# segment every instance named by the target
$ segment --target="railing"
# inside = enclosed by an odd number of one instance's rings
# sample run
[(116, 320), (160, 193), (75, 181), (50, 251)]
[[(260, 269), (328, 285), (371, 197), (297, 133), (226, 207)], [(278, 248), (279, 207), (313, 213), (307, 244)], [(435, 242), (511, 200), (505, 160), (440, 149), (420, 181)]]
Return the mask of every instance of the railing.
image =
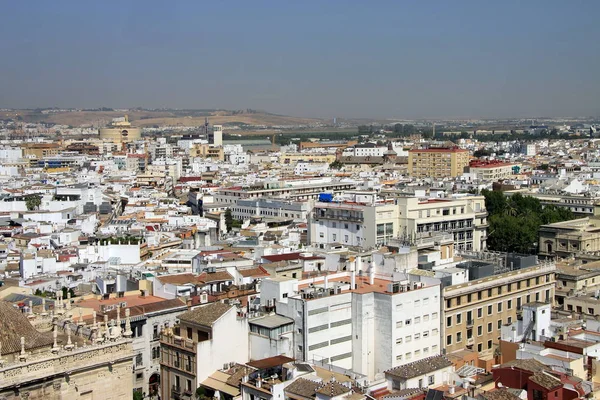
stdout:
[(182, 388), (179, 386), (173, 385), (172, 388), (172, 394), (174, 395), (178, 395), (182, 393)]
[(468, 327), (472, 327), (474, 326), (474, 322), (475, 322), (472, 318), (471, 320), (467, 320), (466, 322), (466, 326)]
[(172, 345), (185, 349), (195, 350), (195, 342), (189, 339), (174, 335), (160, 334), (160, 341), (168, 345)]

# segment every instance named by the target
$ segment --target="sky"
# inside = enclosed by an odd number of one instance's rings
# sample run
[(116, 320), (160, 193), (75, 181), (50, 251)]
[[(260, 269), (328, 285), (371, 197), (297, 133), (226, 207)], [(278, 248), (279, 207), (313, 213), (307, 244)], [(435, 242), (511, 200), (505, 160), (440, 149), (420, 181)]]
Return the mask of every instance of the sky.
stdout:
[(0, 38), (0, 107), (25, 108), (50, 107), (113, 107), (254, 109), (294, 116), (330, 118), (483, 118), (600, 115), (600, 0), (410, 1), (406, 0), (232, 1), (60, 1), (4, 1)]

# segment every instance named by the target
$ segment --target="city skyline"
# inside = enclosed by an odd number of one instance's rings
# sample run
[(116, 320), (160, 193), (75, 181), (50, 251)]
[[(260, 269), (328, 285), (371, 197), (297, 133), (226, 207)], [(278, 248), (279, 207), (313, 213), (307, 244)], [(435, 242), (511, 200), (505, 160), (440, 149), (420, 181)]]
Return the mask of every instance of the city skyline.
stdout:
[(544, 116), (598, 116), (599, 83), (593, 71), (599, 57), (594, 50), (597, 37), (594, 17), (600, 9), (596, 2), (561, 3), (557, 2), (503, 2), (501, 6), (465, 1), (450, 4), (434, 4), (383, 2), (372, 4), (336, 2), (291, 4), (269, 3), (181, 3), (165, 5), (156, 2), (130, 3), (120, 8), (71, 2), (51, 4), (13, 3), (4, 8), (8, 19), (1, 29), (0, 47), (5, 62), (0, 68), (0, 107), (23, 108), (50, 107), (110, 107), (259, 109), (278, 114), (309, 117), (422, 118), (490, 118)]

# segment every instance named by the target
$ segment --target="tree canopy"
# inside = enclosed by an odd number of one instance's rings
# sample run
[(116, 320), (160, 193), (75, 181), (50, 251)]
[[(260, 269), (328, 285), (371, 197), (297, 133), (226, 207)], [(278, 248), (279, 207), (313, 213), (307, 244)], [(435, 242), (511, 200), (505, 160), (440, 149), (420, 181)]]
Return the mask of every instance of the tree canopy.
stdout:
[(538, 199), (530, 196), (524, 196), (518, 193), (508, 196), (501, 192), (495, 191), (483, 190), (482, 194), (485, 198), (489, 224), (487, 246), (490, 250), (506, 252), (531, 253), (537, 251), (538, 232), (540, 225), (554, 223), (575, 218), (570, 210), (553, 206), (543, 206)]

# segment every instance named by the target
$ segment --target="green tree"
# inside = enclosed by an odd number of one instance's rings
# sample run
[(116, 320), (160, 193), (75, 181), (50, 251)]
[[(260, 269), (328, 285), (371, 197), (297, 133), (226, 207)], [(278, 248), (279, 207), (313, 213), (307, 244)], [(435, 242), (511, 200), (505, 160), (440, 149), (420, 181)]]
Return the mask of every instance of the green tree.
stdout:
[(330, 170), (331, 169), (340, 170), (343, 166), (343, 165), (339, 160), (337, 160), (333, 162), (329, 165)]
[(138, 391), (134, 391), (133, 394), (133, 400), (143, 400), (144, 398), (144, 396), (142, 392)]
[(573, 219), (573, 215), (570, 210), (553, 206), (543, 207), (538, 199), (530, 196), (524, 196), (518, 193), (506, 197), (502, 192), (483, 190), (482, 194), (486, 200), (486, 206), (488, 213), (489, 230), (487, 243), (489, 249), (504, 252), (535, 253), (537, 247), (538, 233), (540, 225)]
[(31, 211), (37, 209), (38, 209), (41, 204), (41, 197), (37, 195), (29, 195), (25, 198), (27, 210)]
[(224, 215), (226, 228), (228, 233), (231, 232), (233, 225), (233, 218), (232, 213), (230, 208), (227, 208), (225, 212), (225, 217)]

